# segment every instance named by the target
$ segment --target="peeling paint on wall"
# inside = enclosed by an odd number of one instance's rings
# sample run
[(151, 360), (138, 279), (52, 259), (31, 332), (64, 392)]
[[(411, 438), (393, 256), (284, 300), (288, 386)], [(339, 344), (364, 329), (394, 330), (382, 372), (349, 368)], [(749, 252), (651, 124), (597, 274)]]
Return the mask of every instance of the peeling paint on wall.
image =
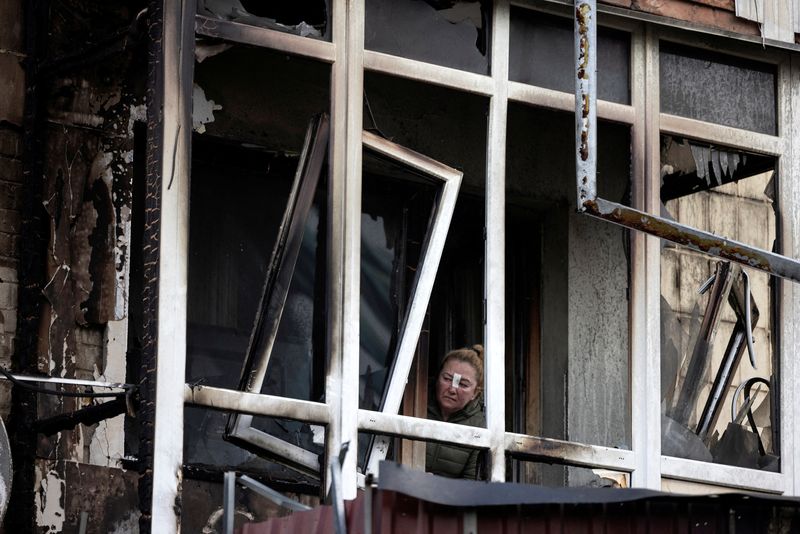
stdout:
[(205, 124), (215, 121), (214, 111), (222, 110), (222, 106), (217, 104), (212, 100), (207, 99), (204, 90), (198, 85), (194, 83), (193, 92), (193, 129), (200, 134), (206, 132)]
[(44, 533), (51, 533), (62, 532), (65, 519), (64, 501), (65, 497), (65, 482), (55, 470), (50, 470), (41, 480), (36, 495), (36, 504), (37, 510), (36, 525), (41, 528)]

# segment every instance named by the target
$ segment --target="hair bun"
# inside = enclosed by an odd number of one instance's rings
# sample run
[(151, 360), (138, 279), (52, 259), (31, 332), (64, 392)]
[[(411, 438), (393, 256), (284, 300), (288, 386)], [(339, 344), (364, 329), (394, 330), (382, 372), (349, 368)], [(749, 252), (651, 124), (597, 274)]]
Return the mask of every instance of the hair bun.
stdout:
[(471, 347), (473, 351), (475, 351), (478, 356), (482, 361), (483, 359), (483, 355), (484, 349), (482, 345), (480, 344), (476, 344)]

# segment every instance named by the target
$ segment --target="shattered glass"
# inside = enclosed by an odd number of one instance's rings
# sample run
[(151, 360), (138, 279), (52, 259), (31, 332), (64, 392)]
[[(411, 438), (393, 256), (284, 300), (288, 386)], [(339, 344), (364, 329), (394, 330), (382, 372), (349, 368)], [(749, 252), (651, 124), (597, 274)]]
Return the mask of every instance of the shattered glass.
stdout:
[(312, 38), (330, 40), (330, 7), (327, 0), (297, 0), (293, 2), (264, 2), (257, 0), (198, 0), (197, 14), (215, 18), (279, 31)]
[[(765, 273), (688, 250), (663, 240), (661, 258), (662, 454), (697, 460), (771, 471), (779, 469), (775, 402), (769, 400), (777, 395), (777, 352), (775, 340), (777, 280)], [(662, 136), (662, 187), (663, 215), (684, 224), (766, 250), (778, 250), (774, 201), (775, 159), (668, 136)]]
[(485, 1), (436, 0), (366, 0), (365, 45), (366, 49), (481, 74), (489, 74), (490, 70), (490, 32), (491, 2)]
[(776, 67), (770, 65), (716, 53), (699, 50), (663, 42), (660, 46), (660, 103), (662, 112), (680, 116), (773, 135), (777, 133)]

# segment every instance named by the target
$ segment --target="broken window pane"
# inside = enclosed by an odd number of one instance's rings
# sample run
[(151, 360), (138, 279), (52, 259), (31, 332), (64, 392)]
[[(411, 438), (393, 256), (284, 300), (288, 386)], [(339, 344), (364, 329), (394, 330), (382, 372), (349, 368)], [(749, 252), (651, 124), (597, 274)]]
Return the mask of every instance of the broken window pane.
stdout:
[[(507, 391), (514, 405), (507, 405), (507, 429), (524, 434), (630, 449), (629, 336), (629, 231), (609, 225), (600, 225), (574, 212), (574, 114), (510, 103), (507, 146), (506, 215), (506, 319)], [(628, 205), (630, 128), (626, 126), (600, 121), (598, 131), (598, 186), (600, 195)]]
[[(187, 345), (187, 381), (235, 389), (245, 356), (269, 256), (298, 159), (195, 136), (191, 200)], [(221, 439), (227, 420), (227, 414), (199, 408), (186, 408), (186, 462), (222, 466), (248, 465), (248, 470), (272, 470), (276, 469), (245, 451)], [(281, 374), (286, 380), (266, 383), (268, 389), (274, 385), (285, 395), (297, 398), (312, 398), (311, 385), (319, 372), (312, 368), (311, 347), (303, 354), (301, 348), (292, 351), (292, 340), (302, 336), (296, 332), (279, 331), (276, 364), (280, 366), (287, 353), (294, 357), (294, 372)], [(290, 290), (284, 324), (291, 324), (298, 329), (295, 311), (306, 296)], [(284, 425), (282, 431), (297, 440), (297, 430)], [(221, 188), (220, 177), (224, 175), (226, 186)], [(303, 316), (300, 322), (301, 331), (307, 318)], [(314, 312), (300, 308), (312, 317)], [(306, 338), (311, 345), (312, 336)]]
[(776, 100), (776, 70), (774, 66), (716, 53), (681, 46), (661, 41), (660, 47), (660, 103), (662, 112), (714, 123), (775, 135), (777, 131)]
[(483, 1), (439, 0), (366, 0), (365, 48), (371, 50), (482, 74), (490, 74), (489, 53), (491, 17), (491, 3)]
[[(295, 175), (309, 119), (329, 108), (330, 66), (261, 49), (234, 47), (195, 66), (193, 162), (192, 166), (187, 311), (187, 381), (234, 389), (239, 381), (270, 258)], [(325, 175), (321, 177), (298, 253), (298, 268), (291, 282), (276, 339), (271, 374), (280, 378), (265, 381), (265, 391), (313, 401), (322, 400), (325, 363), (313, 355), (324, 354), (324, 249), (318, 250), (316, 235), (324, 232)], [(222, 439), (228, 414), (199, 408), (188, 408), (185, 431), (186, 463), (233, 467), (283, 476), (284, 469)], [(306, 424), (257, 418), (256, 425), (270, 431), (282, 441), (314, 454), (324, 434)], [(295, 480), (310, 480), (294, 473)]]
[[(779, 463), (776, 435), (777, 355), (775, 340), (777, 279), (765, 273), (717, 259), (662, 241), (661, 268), (662, 454), (764, 470), (778, 471)], [(774, 197), (776, 175), (775, 159), (662, 135), (662, 198), (665, 214), (681, 223), (766, 250), (778, 251)], [(727, 160), (727, 170), (721, 165)]]
[[(206, 59), (195, 67), (194, 119), (195, 131), (230, 140), (235, 143), (277, 153), (297, 155), (302, 147), (309, 120), (315, 115), (329, 110), (330, 65), (265, 49), (236, 46), (226, 51)], [(198, 99), (198, 87), (202, 91), (203, 99)]]
[[(543, 14), (521, 8), (512, 7), (511, 15), (509, 79), (515, 81), (574, 94), (575, 86), (574, 57), (574, 21), (570, 19)], [(623, 32), (601, 27), (597, 29), (598, 45), (598, 98), (605, 100), (626, 104), (630, 103), (630, 35)]]
[[(427, 314), (416, 350), (414, 363), (401, 414), (427, 418), (427, 405), (435, 399), (427, 394), (429, 377), (438, 374), (440, 360), (449, 350), (482, 342), (483, 332), (483, 268), (484, 246), (483, 235), (484, 217), (482, 192), (485, 182), (485, 152), (487, 100), (473, 95), (383, 75), (367, 73), (365, 77), (365, 129), (377, 132), (384, 137), (445, 164), (463, 170), (464, 176), (435, 280)], [(414, 226), (429, 226), (429, 200), (415, 192), (408, 214), (410, 235), (417, 231)], [(424, 244), (410, 240), (406, 261), (409, 266), (420, 252), (412, 249)], [(365, 171), (373, 164), (365, 158)], [(440, 206), (443, 200), (437, 199), (435, 205)], [(362, 370), (367, 368), (362, 359)], [(469, 187), (471, 194), (463, 193)], [(362, 466), (365, 459), (361, 454)]]
[(434, 184), (421, 181), (411, 169), (365, 149), (362, 194), (361, 247), (362, 262), (361, 275), (361, 306), (360, 407), (364, 409), (380, 410), (389, 372), (402, 332), (403, 322), (418, 266), (422, 245), (429, 230), (437, 189)]
[(330, 40), (331, 7), (329, 0), (298, 0), (291, 2), (264, 2), (257, 0), (198, 0), (197, 13), (205, 16), (279, 31), (312, 38)]

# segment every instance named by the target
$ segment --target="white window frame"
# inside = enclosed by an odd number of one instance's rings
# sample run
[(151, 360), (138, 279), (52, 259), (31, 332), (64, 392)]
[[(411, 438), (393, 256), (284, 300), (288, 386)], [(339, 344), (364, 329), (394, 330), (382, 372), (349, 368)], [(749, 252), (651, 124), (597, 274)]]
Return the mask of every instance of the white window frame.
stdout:
[[(624, 450), (516, 434), (505, 431), (504, 349), (505, 310), (504, 281), (506, 119), (509, 101), (573, 112), (575, 95), (508, 81), (510, 1), (495, 1), (492, 17), (491, 76), (484, 76), (363, 49), (365, 3), (332, 0), (332, 41), (327, 42), (194, 15), (192, 0), (169, 0), (165, 6), (164, 129), (159, 321), (153, 507), (153, 519), (175, 513), (172, 505), (178, 493), (183, 441), (183, 402), (249, 414), (290, 418), (325, 425), (327, 458), (335, 458), (345, 441), (351, 444), (342, 469), (344, 498), (354, 498), (358, 482), (355, 446), (359, 430), (468, 445), (489, 450), (491, 481), (505, 480), (505, 454), (631, 473), (631, 486), (661, 489), (662, 477), (791, 495), (800, 494), (800, 476), (796, 471), (799, 437), (793, 414), (800, 413), (800, 398), (790, 386), (800, 375), (790, 355), (800, 353), (800, 340), (791, 327), (800, 313), (800, 291), (785, 283), (780, 294), (781, 442), (781, 473), (770, 473), (660, 456), (660, 247), (658, 238), (636, 232), (631, 235), (630, 361), (632, 449)], [(325, 405), (272, 396), (184, 384), (188, 229), (189, 134), (191, 127), (190, 79), (194, 38), (192, 20), (198, 34), (285, 52), (331, 64), (330, 227), (331, 236), (328, 289), (328, 339), (331, 353)], [(490, 98), (487, 142), (485, 288), (487, 317), (485, 329), (487, 428), (476, 428), (358, 409), (360, 223), (363, 72), (380, 72)], [(800, 58), (772, 50), (756, 54), (756, 59), (778, 65), (778, 136), (771, 136), (660, 113), (658, 98), (658, 43), (662, 38), (698, 46), (697, 36), (625, 18), (602, 18), (601, 22), (631, 33), (631, 101), (629, 105), (600, 101), (596, 109), (598, 118), (630, 125), (632, 134), (633, 207), (648, 213), (659, 213), (659, 137), (662, 132), (692, 137), (780, 157), (780, 207), (783, 254), (800, 257), (800, 244), (795, 237), (800, 213)], [(515, 1), (513, 5), (569, 15), (569, 11), (554, 3)], [(746, 55), (736, 42), (724, 42), (727, 54)], [(600, 11), (620, 12), (610, 6)]]

